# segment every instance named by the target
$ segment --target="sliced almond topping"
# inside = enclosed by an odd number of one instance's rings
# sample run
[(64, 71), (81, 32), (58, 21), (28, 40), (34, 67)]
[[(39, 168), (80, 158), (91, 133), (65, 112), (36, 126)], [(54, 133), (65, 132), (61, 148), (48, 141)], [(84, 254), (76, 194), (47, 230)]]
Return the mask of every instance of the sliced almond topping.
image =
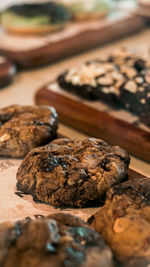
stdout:
[(96, 87), (97, 85), (96, 80), (94, 79), (92, 80), (91, 80), (90, 84), (92, 87)]
[(102, 64), (102, 65), (105, 71), (110, 71), (114, 70), (114, 65), (111, 63), (106, 63)]
[(133, 68), (124, 66), (121, 67), (122, 72), (126, 74), (128, 77), (128, 78), (132, 78), (137, 75), (137, 71)]
[(95, 72), (96, 76), (104, 75), (106, 72), (107, 71), (103, 68), (100, 68), (100, 67), (96, 69)]
[(148, 92), (147, 95), (148, 98), (150, 98), (150, 92)]
[(80, 84), (80, 77), (78, 75), (74, 75), (76, 76), (73, 76), (71, 81), (73, 85), (74, 84), (75, 85)]
[(112, 77), (106, 76), (102, 77), (100, 77), (97, 81), (100, 85), (109, 86), (113, 84), (113, 79), (110, 78)]
[(118, 80), (123, 80), (124, 78), (124, 76), (120, 73), (117, 71), (112, 71), (114, 72), (110, 73), (111, 77), (115, 80), (117, 81)]
[(0, 138), (0, 142), (3, 142), (8, 140), (8, 138), (9, 140), (11, 136), (7, 133), (5, 133), (1, 135)]
[(142, 77), (136, 77), (135, 80), (138, 84), (142, 84), (144, 81)]
[(133, 81), (128, 81), (125, 85), (125, 89), (132, 93), (136, 93), (137, 91), (137, 86), (135, 82)]
[(146, 101), (143, 97), (140, 102), (143, 104), (147, 103), (146, 102)]
[(118, 95), (119, 95), (120, 91), (118, 90), (120, 89), (115, 86), (111, 86), (110, 88), (110, 92), (115, 94)]
[(130, 220), (127, 218), (120, 217), (122, 218), (117, 218), (113, 226), (113, 231), (116, 233), (120, 233), (126, 230), (126, 229), (129, 225), (130, 224)]
[(145, 76), (145, 81), (150, 84), (150, 76)]
[(123, 85), (124, 81), (117, 81), (115, 85), (116, 89), (119, 90), (119, 88)]
[(143, 92), (145, 90), (144, 87), (140, 87), (137, 89), (141, 92)]
[(107, 87), (103, 87), (102, 90), (102, 92), (106, 93), (105, 94), (109, 93), (109, 88)]

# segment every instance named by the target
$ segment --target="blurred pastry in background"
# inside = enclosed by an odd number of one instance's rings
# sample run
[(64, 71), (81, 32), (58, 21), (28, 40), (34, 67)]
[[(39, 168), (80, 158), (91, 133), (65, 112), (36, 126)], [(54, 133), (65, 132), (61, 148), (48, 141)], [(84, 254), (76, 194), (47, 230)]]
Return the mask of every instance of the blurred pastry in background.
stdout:
[(109, 0), (71, 0), (73, 1), (65, 0), (60, 0), (71, 10), (73, 17), (73, 19), (78, 20), (82, 20), (97, 19), (106, 16), (110, 10), (111, 6), (111, 1)]
[(5, 29), (10, 32), (14, 33), (23, 34), (42, 34), (59, 30), (64, 27), (66, 23), (70, 20), (70, 13), (69, 11), (64, 5), (50, 1), (50, 2), (29, 3), (25, 3), (13, 5), (4, 10), (1, 15), (1, 23), (4, 29)]
[(12, 82), (14, 77), (16, 73), (16, 66), (9, 60), (5, 57), (1, 55), (0, 56), (0, 89), (1, 89), (6, 86), (10, 84)]

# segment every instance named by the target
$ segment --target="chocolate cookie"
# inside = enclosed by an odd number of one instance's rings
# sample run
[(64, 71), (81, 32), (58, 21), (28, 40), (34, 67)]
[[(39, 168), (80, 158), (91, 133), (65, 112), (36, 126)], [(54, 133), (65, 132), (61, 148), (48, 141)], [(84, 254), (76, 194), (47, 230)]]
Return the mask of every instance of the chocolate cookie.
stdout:
[(93, 216), (89, 220), (89, 222), (94, 229), (102, 234), (105, 240), (113, 251), (117, 259), (121, 262), (123, 266), (145, 267), (149, 266), (150, 262), (150, 178), (142, 178), (126, 182), (115, 186), (108, 191), (106, 201), (104, 206)]
[(32, 194), (35, 200), (51, 204), (57, 207), (69, 206), (74, 207), (83, 207), (99, 205), (108, 189), (113, 185), (121, 182), (126, 176), (129, 163), (129, 157), (127, 152), (117, 146), (111, 146), (99, 139), (92, 139), (92, 138), (72, 140), (62, 138), (54, 141), (48, 145), (32, 150), (26, 157), (21, 164), (17, 172), (17, 189), (27, 193)]
[(57, 122), (57, 115), (55, 109), (50, 107), (38, 107), (13, 105), (2, 109), (0, 109), (0, 156), (20, 157), (24, 157), (31, 149), (47, 143), (51, 140), (56, 136)]
[(113, 267), (112, 258), (112, 254), (110, 250), (103, 240), (101, 236), (78, 218), (68, 214), (61, 213), (48, 216), (48, 217), (35, 220), (29, 218), (25, 220), (10, 224), (0, 224), (0, 266), (5, 267), (28, 267), (26, 266), (35, 267), (86, 267)]

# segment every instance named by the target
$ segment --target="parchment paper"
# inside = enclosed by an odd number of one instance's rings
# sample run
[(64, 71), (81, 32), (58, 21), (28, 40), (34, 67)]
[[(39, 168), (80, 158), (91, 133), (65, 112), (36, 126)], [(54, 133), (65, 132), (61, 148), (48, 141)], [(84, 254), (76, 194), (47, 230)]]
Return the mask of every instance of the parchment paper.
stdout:
[(35, 217), (38, 215), (47, 215), (52, 213), (61, 212), (68, 212), (81, 218), (85, 220), (91, 215), (95, 213), (99, 208), (74, 209), (63, 209), (65, 210), (56, 209), (50, 205), (38, 203), (35, 203), (30, 195), (25, 195), (17, 191), (16, 186), (16, 174), (18, 167), (21, 162), (21, 160), (14, 160), (2, 159), (4, 160), (0, 160), (0, 224), (1, 222), (10, 221), (15, 221), (20, 219), (24, 219), (26, 217)]

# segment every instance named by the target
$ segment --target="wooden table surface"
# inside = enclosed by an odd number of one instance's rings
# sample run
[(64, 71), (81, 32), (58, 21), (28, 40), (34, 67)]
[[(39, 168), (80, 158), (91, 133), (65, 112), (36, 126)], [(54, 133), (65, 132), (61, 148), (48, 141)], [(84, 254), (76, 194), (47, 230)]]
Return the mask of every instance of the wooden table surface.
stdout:
[[(76, 66), (81, 63), (94, 57), (97, 57), (105, 52), (109, 52), (113, 49), (122, 46), (126, 46), (133, 47), (139, 49), (141, 55), (147, 53), (148, 53), (150, 45), (150, 30), (147, 29), (141, 33), (135, 35), (109, 45), (98, 48), (79, 55), (75, 57), (73, 57), (52, 65), (32, 70), (26, 71), (19, 71), (12, 85), (9, 86), (0, 91), (0, 107), (6, 106), (12, 104), (20, 104), (29, 105), (34, 103), (34, 95), (37, 89), (38, 89), (42, 86), (50, 81), (55, 79), (59, 73), (72, 66)], [(149, 164), (134, 157), (132, 157), (130, 167), (137, 171), (138, 171), (147, 176), (150, 177), (150, 164)], [(84, 134), (66, 126), (67, 125), (60, 124), (59, 128), (59, 132), (60, 132), (70, 137), (85, 137)]]

